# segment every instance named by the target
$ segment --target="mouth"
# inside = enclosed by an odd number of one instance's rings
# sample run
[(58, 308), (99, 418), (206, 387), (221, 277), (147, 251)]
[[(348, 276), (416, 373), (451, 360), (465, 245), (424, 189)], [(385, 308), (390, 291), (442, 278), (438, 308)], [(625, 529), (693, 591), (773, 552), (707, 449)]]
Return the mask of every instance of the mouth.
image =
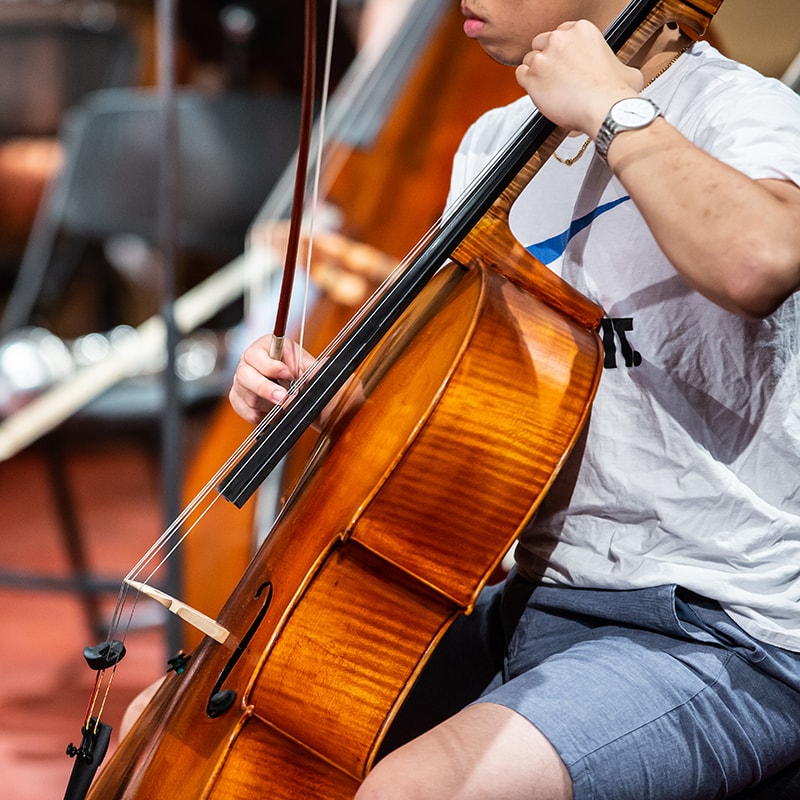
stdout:
[(463, 29), (466, 36), (470, 38), (475, 38), (480, 35), (486, 24), (486, 21), (472, 12), (467, 6), (462, 5), (461, 10), (462, 14), (465, 18)]

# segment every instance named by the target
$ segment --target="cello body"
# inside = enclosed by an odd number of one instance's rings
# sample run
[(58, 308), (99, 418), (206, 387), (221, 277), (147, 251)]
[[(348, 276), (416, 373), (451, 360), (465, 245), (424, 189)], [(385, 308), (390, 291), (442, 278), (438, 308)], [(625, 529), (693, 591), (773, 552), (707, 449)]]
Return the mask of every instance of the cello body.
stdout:
[[(580, 431), (599, 378), (601, 345), (595, 333), (478, 262), (465, 267), (454, 263), (440, 271), (349, 382), (294, 493), (218, 619), (230, 631), (253, 631), (239, 659), (229, 668), (233, 647), (204, 640), (183, 675), (171, 675), (100, 775), (89, 795), (93, 800), (117, 798), (325, 798), (351, 798), (372, 763), (383, 736), (435, 644), (458, 614), (468, 613), (491, 572), (534, 511)], [(236, 693), (232, 706), (213, 719), (206, 712), (207, 700), (222, 688)], [(599, 323), (600, 310), (585, 300), (585, 311)]]

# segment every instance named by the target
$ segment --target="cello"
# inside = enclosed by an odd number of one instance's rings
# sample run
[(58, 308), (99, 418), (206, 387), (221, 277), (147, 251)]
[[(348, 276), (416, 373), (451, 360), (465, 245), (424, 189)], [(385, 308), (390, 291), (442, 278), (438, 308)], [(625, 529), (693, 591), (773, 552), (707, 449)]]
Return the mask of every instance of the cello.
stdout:
[[(348, 237), (371, 246), (399, 260), (435, 221), (446, 201), (452, 155), (469, 124), (483, 112), (516, 99), (521, 93), (511, 71), (490, 59), (462, 34), (460, 8), (450, 0), (416, 0), (393, 40), (379, 56), (354, 64), (331, 102), (339, 102), (338, 122), (329, 126), (322, 148), (322, 196), (342, 214), (341, 232)], [(255, 502), (240, 510), (230, 505), (215, 505), (185, 541), (181, 562), (184, 601), (210, 614), (219, 611), (255, 552), (256, 532)], [(195, 496), (226, 453), (244, 439), (251, 427), (237, 416), (225, 398), (216, 411), (187, 476), (185, 491), (187, 502)], [(357, 305), (321, 288), (305, 323), (303, 346), (313, 354), (321, 353), (357, 310)], [(279, 495), (285, 495), (301, 473), (318, 436), (309, 430), (288, 455), (282, 467)], [(270, 196), (256, 220), (251, 238), (285, 212), (288, 192), (281, 186), (276, 197)], [(190, 650), (199, 643), (200, 633), (187, 625), (182, 636), (185, 649)], [(361, 278), (368, 295), (380, 281)], [(462, 101), (469, 91), (469, 103)]]
[[(603, 311), (547, 270), (514, 241), (507, 224), (508, 208), (566, 134), (535, 113), (473, 187), (410, 258), (395, 281), (372, 299), (251, 440), (218, 486), (220, 495), (241, 506), (319, 412), (336, 398), (314, 455), (270, 533), (217, 620), (229, 636), (204, 640), (186, 665), (170, 675), (90, 790), (89, 798), (319, 798), (335, 800), (352, 796), (372, 763), (389, 724), (440, 637), (458, 615), (468, 613), (495, 564), (532, 515), (580, 433), (599, 379), (600, 349), (597, 331)], [(634, 0), (607, 31), (608, 43), (628, 61), (668, 20), (701, 35), (722, 0)], [(491, 365), (483, 355), (490, 347), (499, 356)]]

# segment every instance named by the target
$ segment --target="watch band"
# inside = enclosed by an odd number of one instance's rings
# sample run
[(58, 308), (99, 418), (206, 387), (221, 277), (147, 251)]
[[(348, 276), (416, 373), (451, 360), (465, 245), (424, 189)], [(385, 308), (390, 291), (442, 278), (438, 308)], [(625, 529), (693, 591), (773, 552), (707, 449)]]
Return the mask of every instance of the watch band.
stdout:
[(618, 101), (611, 107), (602, 124), (595, 139), (595, 150), (606, 162), (609, 147), (615, 136), (622, 131), (643, 129), (651, 124), (662, 112), (650, 98), (636, 98), (635, 100), (647, 102), (652, 108), (652, 116), (640, 124), (628, 125), (615, 120), (614, 113), (617, 106), (628, 101), (628, 98)]
[(619, 127), (614, 122), (608, 114), (602, 124), (595, 139), (595, 152), (600, 155), (604, 161), (607, 161), (607, 155), (609, 147), (613, 139), (619, 131)]

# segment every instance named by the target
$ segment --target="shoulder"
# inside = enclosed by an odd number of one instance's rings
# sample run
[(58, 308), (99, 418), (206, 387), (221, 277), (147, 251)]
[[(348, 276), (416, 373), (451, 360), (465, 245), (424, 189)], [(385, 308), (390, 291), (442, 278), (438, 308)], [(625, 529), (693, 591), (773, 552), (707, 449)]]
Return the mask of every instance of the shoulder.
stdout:
[(492, 109), (481, 116), (470, 127), (463, 138), (458, 152), (497, 153), (503, 146), (534, 112), (535, 108), (528, 96), (524, 95), (517, 100), (510, 104)]
[(787, 86), (775, 78), (766, 77), (755, 70), (723, 55), (705, 42), (698, 42), (659, 80), (645, 93), (659, 98), (674, 116), (692, 115), (709, 119), (722, 115), (733, 119), (759, 111), (763, 116), (778, 112), (800, 117), (800, 97)]
[[(699, 147), (755, 178), (776, 177), (798, 181), (800, 177), (800, 96), (777, 79), (766, 77), (749, 67), (724, 56), (704, 41), (694, 45), (676, 65), (646, 91), (664, 111), (666, 118)], [(778, 164), (786, 164), (786, 169), (774, 168)]]
[(482, 171), (536, 109), (526, 94), (518, 100), (506, 106), (493, 109), (483, 114), (466, 132), (454, 157), (452, 167), (450, 191), (447, 203), (448, 208)]
[(669, 107), (675, 112), (690, 112), (710, 118), (723, 114), (733, 118), (750, 114), (755, 111), (768, 115), (779, 109), (784, 113), (794, 116), (800, 116), (800, 96), (779, 80), (765, 76), (753, 69), (725, 56), (705, 42), (697, 42), (683, 57), (652, 89), (653, 93), (663, 96)]

